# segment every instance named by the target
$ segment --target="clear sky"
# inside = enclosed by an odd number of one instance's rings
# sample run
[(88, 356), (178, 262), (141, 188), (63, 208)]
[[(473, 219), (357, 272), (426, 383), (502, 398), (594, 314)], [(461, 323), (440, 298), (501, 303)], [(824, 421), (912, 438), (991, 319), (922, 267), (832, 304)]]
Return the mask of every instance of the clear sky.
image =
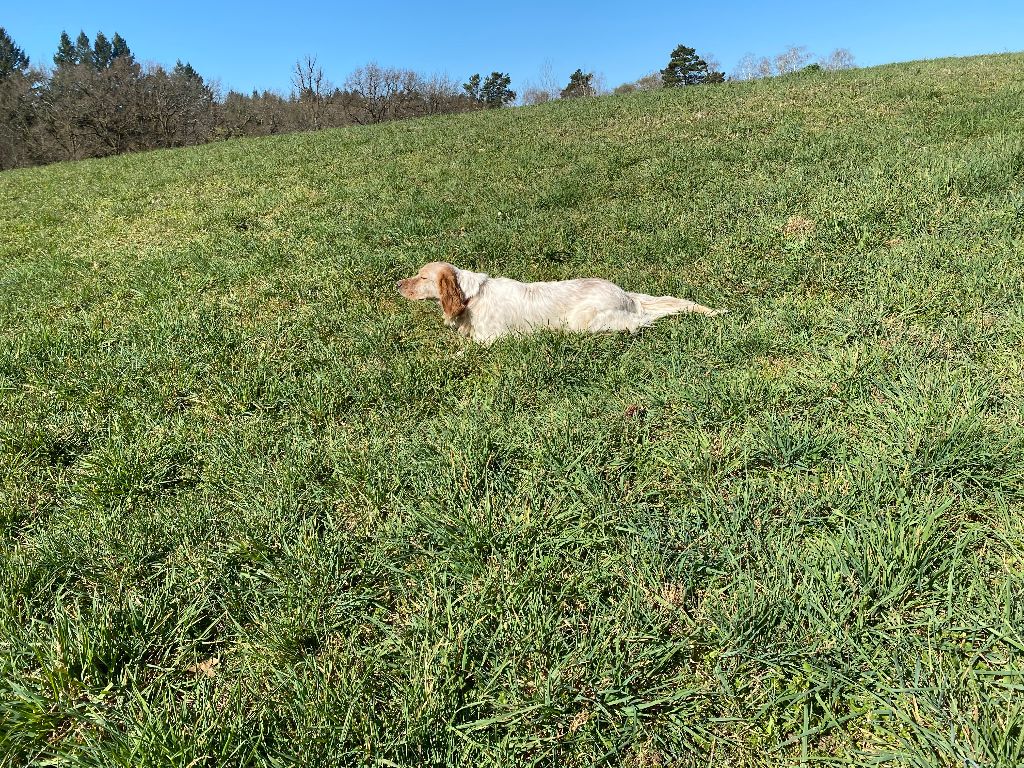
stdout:
[(764, 2), (725, 0), (719, 3), (656, 2), (439, 2), (327, 2), (320, 0), (239, 3), (187, 0), (156, 3), (143, 0), (47, 0), (39, 4), (1, 0), (0, 23), (36, 64), (50, 64), (62, 29), (74, 38), (82, 29), (91, 37), (100, 29), (110, 38), (116, 30), (125, 38), (138, 59), (172, 66), (177, 58), (190, 62), (205, 78), (219, 80), (223, 89), (288, 91), (293, 61), (306, 54), (316, 54), (329, 79), (340, 85), (351, 70), (370, 61), (431, 73), (445, 73), (461, 81), (474, 72), (508, 71), (514, 90), (537, 78), (546, 60), (561, 83), (577, 67), (602, 73), (609, 88), (665, 66), (670, 50), (681, 42), (718, 59), (727, 74), (744, 54), (773, 55), (792, 45), (803, 45), (820, 57), (841, 46), (852, 51), (859, 66), (926, 58), (1024, 50), (1024, 0), (981, 0), (974, 2), (899, 0)]

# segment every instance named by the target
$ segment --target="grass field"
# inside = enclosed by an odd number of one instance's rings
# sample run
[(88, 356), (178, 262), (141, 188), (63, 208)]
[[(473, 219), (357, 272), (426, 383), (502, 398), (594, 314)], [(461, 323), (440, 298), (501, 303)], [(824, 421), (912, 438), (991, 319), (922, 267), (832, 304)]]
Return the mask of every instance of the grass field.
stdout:
[[(0, 754), (7, 765), (756, 766), (796, 765), (1017, 766), (1024, 763), (1024, 135), (1024, 55), (1010, 54), (658, 92), (157, 152), (0, 174)], [(598, 275), (640, 292), (673, 294), (732, 311), (722, 318), (671, 317), (635, 336), (544, 334), (477, 347), (444, 330), (436, 308), (402, 301), (392, 283), (431, 259), (526, 280)]]

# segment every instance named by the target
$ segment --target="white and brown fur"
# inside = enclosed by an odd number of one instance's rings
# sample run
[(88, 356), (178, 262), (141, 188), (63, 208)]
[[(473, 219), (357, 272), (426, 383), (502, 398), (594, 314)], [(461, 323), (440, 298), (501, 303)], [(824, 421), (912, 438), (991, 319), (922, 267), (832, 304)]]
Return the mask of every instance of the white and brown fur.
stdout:
[(594, 278), (528, 283), (460, 269), (446, 262), (432, 262), (423, 266), (415, 276), (397, 282), (398, 291), (410, 300), (435, 300), (439, 302), (447, 325), (462, 335), (486, 344), (508, 334), (529, 332), (541, 328), (588, 332), (617, 331), (634, 332), (667, 315), (687, 312), (713, 316), (724, 313), (685, 299), (668, 296), (657, 297), (629, 292), (606, 280)]

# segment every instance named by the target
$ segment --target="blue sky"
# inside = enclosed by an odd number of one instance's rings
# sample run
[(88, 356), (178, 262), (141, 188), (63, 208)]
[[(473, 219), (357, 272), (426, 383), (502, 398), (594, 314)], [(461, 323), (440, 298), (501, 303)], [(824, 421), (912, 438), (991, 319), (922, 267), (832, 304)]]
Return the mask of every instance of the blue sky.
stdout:
[(734, 0), (719, 3), (649, 2), (542, 2), (532, 0), (516, 3), (359, 3), (307, 1), (230, 3), (183, 1), (168, 3), (49, 0), (39, 5), (12, 2), (0, 12), (0, 23), (35, 63), (50, 64), (61, 31), (121, 33), (139, 59), (172, 66), (177, 58), (188, 61), (205, 77), (219, 80), (223, 88), (289, 90), (289, 72), (297, 57), (315, 53), (329, 78), (338, 85), (356, 67), (370, 61), (463, 79), (474, 72), (506, 71), (517, 89), (538, 77), (545, 60), (561, 82), (577, 67), (602, 72), (609, 87), (663, 67), (673, 46), (683, 43), (715, 56), (727, 73), (746, 52), (771, 56), (796, 43), (821, 56), (840, 46), (852, 51), (859, 66), (954, 55), (1024, 50), (1024, 2), (831, 1), (769, 3)]

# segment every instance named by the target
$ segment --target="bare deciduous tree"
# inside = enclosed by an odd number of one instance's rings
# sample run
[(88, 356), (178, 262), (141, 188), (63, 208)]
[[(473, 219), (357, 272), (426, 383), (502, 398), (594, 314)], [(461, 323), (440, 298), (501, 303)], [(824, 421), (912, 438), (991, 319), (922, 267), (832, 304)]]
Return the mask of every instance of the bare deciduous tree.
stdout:
[(756, 79), (759, 77), (758, 72), (758, 59), (753, 53), (746, 53), (740, 58), (732, 72), (732, 79), (743, 81)]
[(349, 92), (359, 97), (354, 105), (357, 109), (350, 115), (356, 123), (378, 123), (390, 119), (396, 119), (401, 116), (403, 104), (413, 93), (418, 83), (418, 77), (414, 71), (392, 68), (386, 68), (372, 62), (356, 69), (346, 80), (345, 87)]
[[(735, 80), (753, 80), (788, 74), (804, 68), (811, 57), (805, 46), (792, 46), (772, 59), (765, 57), (757, 57), (751, 53), (745, 54), (737, 63), (732, 76)], [(825, 59), (820, 60), (818, 64), (822, 69), (831, 70), (847, 69), (853, 67), (854, 57), (849, 50), (841, 48), (835, 50)]]
[(158, 65), (148, 65), (139, 79), (137, 113), (142, 128), (138, 140), (142, 147), (149, 148), (183, 146), (205, 143), (214, 137), (217, 118), (216, 93), (191, 66), (179, 62), (170, 73)]
[(803, 68), (811, 58), (811, 54), (807, 50), (806, 46), (790, 46), (787, 50), (775, 57), (774, 62), (774, 70), (777, 75), (783, 75), (795, 72)]
[(635, 91), (641, 91), (658, 90), (664, 86), (660, 72), (651, 72), (633, 82), (621, 84), (614, 89), (614, 93), (620, 94)]
[(475, 106), (470, 104), (461, 87), (456, 81), (447, 75), (443, 74), (424, 78), (417, 76), (417, 91), (420, 103), (419, 114), (430, 115), (462, 111), (467, 111)]
[(303, 129), (307, 124), (306, 117), (299, 112), (297, 102), (283, 97), (270, 91), (259, 92), (254, 90), (249, 96), (232, 91), (228, 93), (218, 111), (218, 128), (217, 135), (224, 138), (238, 136), (260, 136), (277, 134)]
[(323, 70), (318, 64), (316, 56), (306, 55), (302, 60), (296, 60), (292, 75), (292, 84), (297, 96), (299, 103), (303, 106), (308, 118), (308, 127), (313, 130), (319, 129), (322, 125), (326, 104), (326, 96), (332, 89), (330, 82), (326, 79)]
[(0, 79), (0, 170), (23, 166), (46, 161), (38, 143), (37, 118), (37, 89), (44, 80), (43, 74), (36, 70), (10, 72)]
[(820, 65), (823, 69), (832, 71), (849, 69), (854, 67), (854, 56), (848, 49), (842, 48), (838, 48), (831, 52), (827, 58), (820, 61)]
[(542, 63), (536, 78), (526, 82), (521, 95), (521, 103), (525, 105), (535, 105), (558, 99), (562, 89), (554, 72), (553, 62), (549, 59), (545, 59)]
[(734, 80), (754, 80), (772, 77), (776, 74), (773, 61), (767, 57), (758, 57), (751, 53), (747, 53), (738, 61), (732, 76)]
[(547, 93), (552, 95), (557, 94), (560, 90), (557, 77), (555, 75), (552, 59), (545, 59), (542, 63), (539, 70), (537, 83), (537, 87)]
[(526, 106), (532, 106), (545, 103), (552, 100), (551, 94), (545, 90), (535, 85), (528, 83), (522, 92), (521, 99), (521, 103)]
[(139, 111), (143, 100), (140, 65), (132, 59), (123, 57), (114, 60), (109, 67), (98, 70), (89, 63), (58, 67), (42, 95), (43, 113), (51, 136), (62, 151), (64, 160), (115, 154), (145, 147), (142, 138), (145, 123)]
[(638, 79), (635, 83), (638, 90), (644, 91), (657, 90), (663, 88), (663, 83), (659, 72), (651, 72)]

